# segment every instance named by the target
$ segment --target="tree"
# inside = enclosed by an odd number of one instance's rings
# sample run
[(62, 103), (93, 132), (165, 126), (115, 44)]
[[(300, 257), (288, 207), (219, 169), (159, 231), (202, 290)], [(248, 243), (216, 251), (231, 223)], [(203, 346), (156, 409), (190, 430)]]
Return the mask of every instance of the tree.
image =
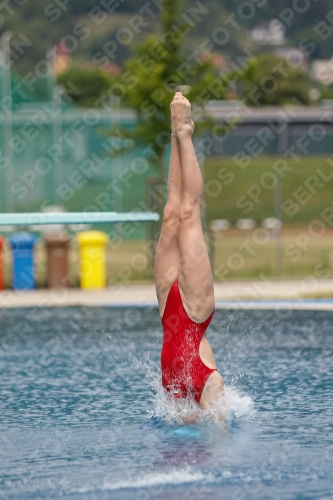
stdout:
[[(179, 88), (188, 90), (187, 96), (194, 105), (197, 117), (201, 117), (200, 122), (196, 128), (197, 132), (208, 122), (204, 114), (204, 104), (207, 99), (220, 99), (224, 97), (226, 88), (221, 79), (217, 79), (214, 67), (210, 60), (209, 54), (202, 49), (197, 51), (195, 56), (186, 58), (182, 46), (184, 37), (176, 35), (175, 25), (178, 33), (184, 28), (178, 21), (182, 1), (176, 0), (164, 0), (161, 21), (162, 33), (155, 35), (149, 35), (144, 42), (135, 47), (133, 55), (125, 62), (123, 71), (119, 78), (119, 84), (122, 89), (122, 104), (131, 108), (135, 111), (137, 119), (137, 126), (132, 133), (127, 133), (135, 147), (151, 145), (151, 152), (150, 159), (155, 166), (160, 177), (164, 175), (164, 154), (169, 144), (170, 138), (170, 104), (173, 95)], [(209, 93), (210, 85), (213, 90), (213, 94)]]
[(240, 95), (247, 105), (252, 106), (272, 105), (299, 104), (306, 105), (310, 103), (310, 99), (309, 94), (310, 88), (307, 74), (302, 69), (296, 68), (291, 66), (286, 59), (275, 56), (271, 54), (263, 54), (249, 61), (248, 66), (239, 79), (240, 84)]
[(83, 68), (82, 66), (74, 65), (67, 69), (69, 70), (57, 76), (57, 81), (59, 84), (63, 84), (67, 92), (70, 96), (74, 103), (86, 107), (93, 107), (96, 105), (97, 99), (107, 93), (115, 78), (107, 72), (97, 68), (87, 67)]

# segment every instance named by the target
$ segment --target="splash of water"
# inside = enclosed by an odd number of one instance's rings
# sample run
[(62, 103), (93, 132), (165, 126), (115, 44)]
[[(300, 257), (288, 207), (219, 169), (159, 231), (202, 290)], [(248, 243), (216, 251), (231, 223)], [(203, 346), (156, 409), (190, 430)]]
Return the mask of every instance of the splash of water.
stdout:
[(209, 409), (203, 409), (190, 397), (179, 399), (174, 398), (171, 393), (167, 392), (161, 384), (161, 371), (159, 366), (149, 358), (149, 353), (147, 352), (139, 358), (133, 345), (129, 346), (120, 341), (119, 343), (128, 358), (130, 362), (131, 368), (140, 373), (147, 381), (147, 385), (151, 387), (152, 393), (147, 411), (149, 417), (167, 424), (181, 426), (192, 424), (201, 425), (211, 421), (222, 425), (229, 424), (235, 419), (250, 419), (255, 413), (254, 403), (250, 396), (243, 394), (235, 387), (225, 386), (223, 394), (220, 397)]
[(237, 389), (225, 386), (224, 392), (216, 402), (208, 409), (201, 409), (198, 405), (192, 398), (180, 399), (176, 399), (161, 386), (160, 381), (158, 381), (158, 386), (153, 403), (152, 407), (148, 412), (152, 418), (156, 418), (170, 425), (174, 425), (203, 424), (207, 422), (212, 422), (222, 424), (226, 424), (231, 423), (234, 418), (242, 418), (244, 419), (252, 417), (254, 413), (254, 404), (252, 400), (249, 396), (240, 394)]
[(157, 419), (169, 425), (175, 425), (202, 424), (208, 422), (212, 422), (222, 424), (230, 423), (233, 419), (238, 418), (246, 419), (252, 417), (255, 412), (253, 400), (248, 395), (244, 395), (236, 388), (225, 386), (223, 394), (220, 397), (209, 409), (201, 409), (191, 396), (183, 399), (176, 399), (170, 393), (165, 390), (161, 384), (161, 376), (160, 371), (155, 364), (144, 362), (145, 368), (145, 372), (149, 383), (153, 390), (153, 397), (151, 400), (151, 406), (147, 412), (151, 418)]

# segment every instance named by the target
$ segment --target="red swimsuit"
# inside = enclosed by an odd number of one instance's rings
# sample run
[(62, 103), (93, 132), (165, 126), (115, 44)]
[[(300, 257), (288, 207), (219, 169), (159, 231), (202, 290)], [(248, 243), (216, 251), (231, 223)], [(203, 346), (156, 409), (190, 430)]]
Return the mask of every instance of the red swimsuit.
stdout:
[(214, 310), (205, 322), (197, 323), (190, 319), (184, 308), (179, 289), (177, 280), (171, 287), (168, 296), (162, 320), (164, 333), (164, 337), (161, 355), (162, 379), (162, 384), (167, 391), (171, 391), (176, 398), (186, 398), (190, 393), (199, 404), (203, 389), (208, 378), (216, 369), (209, 368), (202, 361), (199, 354), (199, 349), (200, 343), (206, 331), (214, 313)]

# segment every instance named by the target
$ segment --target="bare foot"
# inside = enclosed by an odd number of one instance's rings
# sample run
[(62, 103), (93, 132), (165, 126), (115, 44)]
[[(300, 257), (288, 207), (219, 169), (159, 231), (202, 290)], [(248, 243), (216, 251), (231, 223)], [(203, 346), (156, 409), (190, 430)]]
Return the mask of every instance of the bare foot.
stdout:
[(187, 98), (183, 96), (181, 92), (176, 92), (171, 105), (174, 115), (174, 121), (175, 127), (176, 133), (179, 139), (190, 136), (192, 135), (194, 128), (194, 124), (191, 117), (191, 105)]

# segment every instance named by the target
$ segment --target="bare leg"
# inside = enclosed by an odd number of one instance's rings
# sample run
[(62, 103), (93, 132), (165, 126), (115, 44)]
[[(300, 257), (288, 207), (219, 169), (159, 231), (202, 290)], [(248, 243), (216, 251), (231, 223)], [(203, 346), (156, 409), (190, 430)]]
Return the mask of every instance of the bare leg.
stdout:
[[(192, 141), (193, 123), (191, 119), (191, 107), (189, 101), (181, 95), (177, 94), (174, 99), (174, 105), (177, 133), (180, 149), (182, 188), (182, 197), (179, 212), (179, 229), (178, 233), (180, 256), (179, 286), (185, 308), (189, 316), (196, 322), (203, 322), (212, 312), (215, 304), (214, 297), (213, 279), (207, 250), (201, 224), (201, 204), (203, 189), (203, 180)], [(201, 407), (209, 407), (219, 396), (223, 388), (223, 379), (217, 372), (213, 372), (206, 383), (200, 401)], [(211, 348), (205, 336), (200, 343), (200, 356), (204, 363), (211, 368), (217, 368)]]
[(203, 181), (192, 140), (193, 123), (191, 119), (191, 107), (189, 101), (181, 95), (176, 95), (174, 100), (177, 134), (179, 140), (181, 159), (182, 191), (182, 198), (179, 213), (179, 242), (181, 263), (179, 277), (179, 284), (185, 308), (192, 319), (197, 322), (202, 322), (209, 316), (214, 308), (214, 291), (212, 274), (201, 223), (201, 204), (203, 189)]
[[(155, 264), (155, 283), (161, 318), (163, 314), (168, 293), (171, 285), (178, 279), (180, 267), (180, 251), (178, 238), (179, 220), (179, 211), (181, 203), (182, 183), (180, 160), (180, 152), (179, 143), (177, 137), (172, 136), (170, 160), (168, 178), (168, 197), (166, 206), (165, 206), (161, 232), (156, 251)], [(172, 133), (176, 134), (174, 110), (173, 100), (170, 106), (171, 116)]]

